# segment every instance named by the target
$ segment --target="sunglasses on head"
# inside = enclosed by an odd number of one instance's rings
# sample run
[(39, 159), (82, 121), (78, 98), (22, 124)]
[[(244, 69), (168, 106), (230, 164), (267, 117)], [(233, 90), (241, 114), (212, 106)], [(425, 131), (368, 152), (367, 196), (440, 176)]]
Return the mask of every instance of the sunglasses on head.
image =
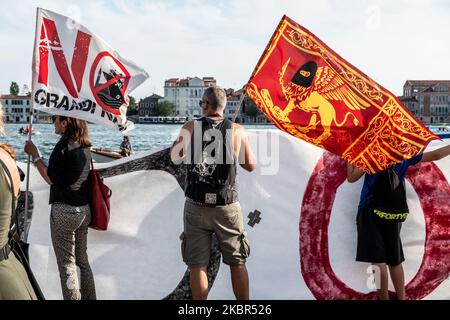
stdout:
[(67, 119), (66, 117), (57, 115), (53, 115), (52, 117), (52, 121), (54, 124), (56, 120), (59, 120), (60, 122)]

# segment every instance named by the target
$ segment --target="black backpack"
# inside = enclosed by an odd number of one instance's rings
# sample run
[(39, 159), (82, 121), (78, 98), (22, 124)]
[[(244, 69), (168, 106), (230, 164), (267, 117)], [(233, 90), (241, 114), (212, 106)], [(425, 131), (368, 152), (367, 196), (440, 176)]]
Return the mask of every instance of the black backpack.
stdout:
[(405, 182), (401, 180), (396, 171), (391, 167), (381, 172), (378, 173), (376, 179), (372, 192), (374, 201), (373, 202), (373, 212), (380, 220), (392, 223), (396, 223), (405, 221), (409, 212), (406, 195)]
[[(214, 140), (210, 141), (206, 141), (202, 139), (201, 152), (195, 154), (195, 143), (200, 142), (194, 140), (194, 135), (191, 140), (191, 151), (190, 149), (191, 162), (187, 167), (185, 194), (188, 198), (197, 202), (214, 206), (225, 205), (235, 202), (237, 198), (237, 191), (235, 186), (236, 178), (236, 165), (232, 149), (227, 148), (226, 142), (227, 130), (232, 129), (232, 122), (225, 118), (218, 126), (215, 130), (219, 130), (223, 139), (222, 146), (216, 150), (212, 150), (211, 156), (216, 157), (215, 151), (218, 152), (217, 158), (223, 159), (220, 164), (213, 163), (209, 163), (209, 159), (205, 150)], [(201, 121), (202, 125), (202, 138), (206, 130), (213, 129), (213, 121), (204, 117), (196, 121)]]

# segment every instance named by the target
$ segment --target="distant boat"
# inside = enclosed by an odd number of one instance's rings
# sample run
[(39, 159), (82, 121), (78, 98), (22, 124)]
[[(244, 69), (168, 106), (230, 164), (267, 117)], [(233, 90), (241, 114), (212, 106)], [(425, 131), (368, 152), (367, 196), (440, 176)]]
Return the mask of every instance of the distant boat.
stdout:
[(442, 138), (450, 138), (450, 126), (440, 125), (442, 126), (436, 125), (427, 126), (428, 129), (439, 137)]
[[(26, 129), (22, 128), (20, 128), (18, 132), (19, 135), (28, 136), (29, 132), (28, 134), (28, 130), (27, 132)], [(33, 127), (31, 134), (31, 135), (40, 134), (40, 132), (37, 132)], [(20, 130), (21, 129), (23, 130)]]
[(121, 151), (116, 151), (104, 148), (97, 148), (91, 147), (91, 149), (90, 149), (93, 160), (98, 163), (102, 163), (109, 162), (115, 160), (120, 159), (124, 157), (120, 152)]
[(188, 122), (188, 117), (172, 117), (154, 116), (156, 117), (148, 116), (139, 117), (139, 123), (142, 124), (184, 124), (187, 120)]

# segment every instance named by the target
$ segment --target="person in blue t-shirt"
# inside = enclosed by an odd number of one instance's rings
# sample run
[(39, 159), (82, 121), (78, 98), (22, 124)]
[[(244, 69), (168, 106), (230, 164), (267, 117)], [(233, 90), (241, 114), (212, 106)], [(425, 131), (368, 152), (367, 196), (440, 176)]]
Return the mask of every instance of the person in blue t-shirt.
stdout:
[[(395, 289), (397, 300), (405, 300), (405, 282), (402, 264), (404, 260), (402, 245), (400, 237), (401, 222), (389, 223), (382, 221), (376, 217), (372, 206), (374, 201), (373, 192), (379, 172), (375, 174), (366, 174), (359, 202), (357, 218), (356, 217), (358, 238), (357, 239), (357, 250), (356, 261), (365, 262), (369, 262), (378, 268), (379, 274), (379, 287), (377, 287), (379, 300), (388, 300), (388, 269)], [(404, 182), (408, 167), (416, 164), (420, 162), (426, 162), (440, 160), (450, 154), (450, 145), (438, 149), (418, 155), (410, 159), (403, 161), (392, 166), (403, 184)], [(351, 183), (355, 182), (363, 176), (365, 172), (347, 162), (347, 181)]]

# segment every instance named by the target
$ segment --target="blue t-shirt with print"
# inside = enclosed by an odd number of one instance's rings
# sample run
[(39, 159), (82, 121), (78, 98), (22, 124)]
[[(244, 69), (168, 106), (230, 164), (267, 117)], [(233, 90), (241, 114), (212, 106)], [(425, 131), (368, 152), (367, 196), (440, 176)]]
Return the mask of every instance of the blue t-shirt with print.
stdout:
[[(364, 184), (362, 189), (358, 209), (362, 209), (367, 205), (373, 202), (373, 196), (371, 191), (374, 187), (377, 175), (377, 173), (373, 174), (365, 174)], [(422, 153), (412, 158), (403, 161), (394, 165), (393, 168), (396, 172), (401, 180), (404, 182), (408, 167), (416, 164), (422, 160)], [(369, 188), (370, 185), (370, 189)]]

